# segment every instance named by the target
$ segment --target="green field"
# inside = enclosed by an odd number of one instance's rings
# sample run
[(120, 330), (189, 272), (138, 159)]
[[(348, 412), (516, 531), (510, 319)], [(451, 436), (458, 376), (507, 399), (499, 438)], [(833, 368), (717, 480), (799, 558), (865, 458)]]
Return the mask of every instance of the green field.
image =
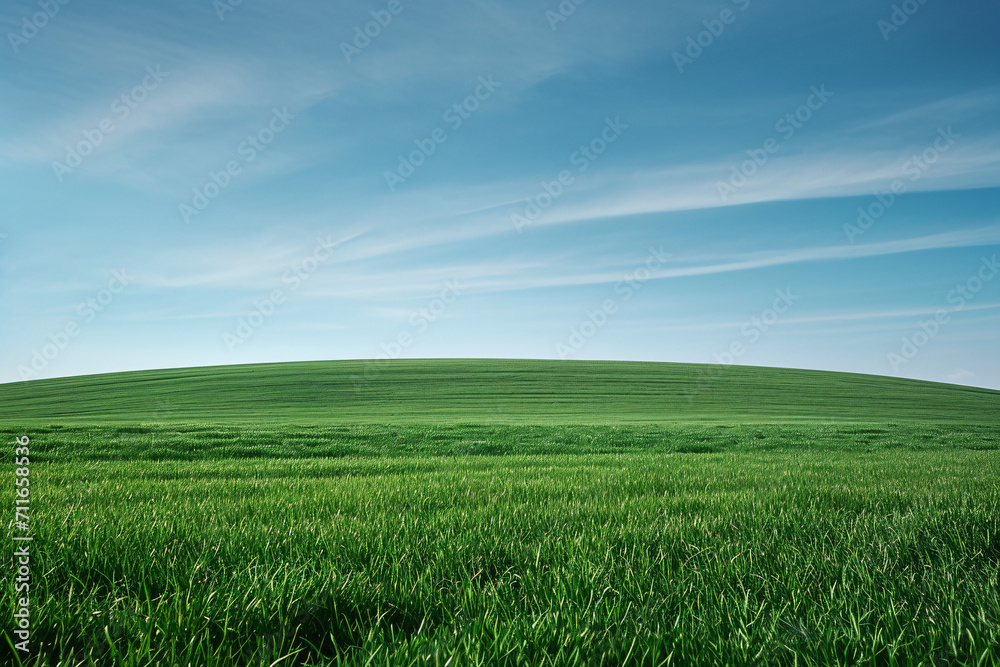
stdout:
[(999, 391), (872, 376), (767, 368), (656, 363), (496, 360), (397, 360), (390, 362), (318, 362), (232, 366), (101, 375), (0, 385), (0, 419), (7, 423), (59, 424), (156, 422), (262, 424), (412, 423), (623, 424), (678, 422), (891, 422), (908, 421), (1000, 424)]
[[(995, 665), (1000, 655), (1000, 392), (868, 376), (758, 368), (625, 363), (427, 360), (288, 364), (145, 372), (0, 385), (0, 428), (12, 455), (15, 436), (31, 437), (32, 659), (27, 665)], [(10, 630), (15, 596), (8, 580), (0, 609), (4, 621), (0, 663), (19, 664)], [(13, 473), (0, 493), (7, 508), (14, 506)], [(15, 571), (10, 549), (5, 549), (0, 568)]]

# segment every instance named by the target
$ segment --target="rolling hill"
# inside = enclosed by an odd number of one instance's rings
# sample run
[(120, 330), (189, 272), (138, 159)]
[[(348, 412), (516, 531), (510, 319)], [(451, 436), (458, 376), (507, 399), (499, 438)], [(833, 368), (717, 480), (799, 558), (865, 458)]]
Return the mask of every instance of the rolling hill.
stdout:
[(600, 424), (745, 421), (756, 422), (937, 422), (979, 424), (1000, 424), (1000, 391), (876, 376), (788, 369), (663, 363), (518, 360), (439, 360), (343, 361), (262, 364), (145, 371), (62, 378), (0, 385), (0, 421), (8, 424), (181, 423), (257, 424), (422, 423)]

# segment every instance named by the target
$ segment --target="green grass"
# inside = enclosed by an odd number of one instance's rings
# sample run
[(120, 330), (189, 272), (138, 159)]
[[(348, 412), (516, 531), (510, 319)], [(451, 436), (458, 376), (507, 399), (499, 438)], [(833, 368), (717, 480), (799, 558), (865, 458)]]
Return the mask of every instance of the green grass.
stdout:
[(886, 377), (781, 369), (658, 363), (490, 360), (398, 360), (380, 363), (352, 361), (249, 365), (87, 376), (0, 385), (0, 423), (85, 423), (144, 422), (266, 424), (408, 423), (621, 424), (708, 421), (745, 421), (768, 422), (837, 421), (874, 422), (926, 421), (1000, 424), (1000, 392)]
[[(31, 436), (33, 665), (69, 666), (548, 665), (998, 665), (1000, 660), (1000, 434), (998, 393), (882, 378), (765, 369), (626, 364), (423, 361), (388, 365), (361, 395), (349, 385), (352, 362), (197, 369), (90, 377), (0, 386), (0, 435), (12, 448), (14, 436)], [(0, 617), (12, 618), (11, 548), (0, 559), (5, 578)], [(16, 664), (8, 619), (1, 627), (0, 664)], [(711, 390), (684, 394), (705, 370), (714, 378)], [(13, 506), (13, 481), (0, 486), (0, 504)]]
[(873, 454), (783, 450), (755, 453), (508, 456), (54, 464), (39, 467), (36, 479), (47, 509), (36, 522), (36, 627), (47, 659), (103, 665), (268, 665), (281, 656), (298, 656), (282, 664), (470, 664), (497, 665), (631, 664), (732, 665), (789, 664), (836, 665), (995, 664), (1000, 636), (999, 462), (994, 452), (885, 450)]
[[(899, 424), (677, 424), (616, 426), (467, 424), (422, 425), (418, 424), (388, 425), (377, 424), (297, 427), (279, 424), (260, 427), (221, 425), (148, 424), (144, 425), (70, 426), (56, 425), (32, 428), (31, 434), (41, 446), (33, 453), (34, 462), (115, 461), (195, 461), (302, 458), (307, 457), (394, 457), (632, 453), (752, 453), (791, 448), (806, 452), (871, 452), (892, 449), (945, 453), (956, 450), (1000, 450), (1000, 427), (983, 425), (917, 423)], [(10, 443), (23, 431), (17, 428), (0, 429), (0, 436)]]

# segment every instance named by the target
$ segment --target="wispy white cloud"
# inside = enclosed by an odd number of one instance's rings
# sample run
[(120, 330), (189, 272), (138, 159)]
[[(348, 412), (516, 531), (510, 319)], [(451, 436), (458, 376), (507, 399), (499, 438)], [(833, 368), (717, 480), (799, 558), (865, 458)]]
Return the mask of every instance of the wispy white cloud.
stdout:
[[(913, 318), (933, 316), (943, 308), (935, 307), (859, 311), (843, 311), (801, 317), (785, 316), (781, 318), (782, 328), (796, 325), (833, 324), (844, 325), (824, 331), (830, 333), (842, 332), (849, 326), (852, 333), (866, 333), (874, 331), (901, 330), (913, 329)], [(725, 321), (677, 323), (669, 322), (659, 326), (648, 327), (648, 330), (671, 332), (691, 332), (730, 331), (737, 333), (747, 320), (727, 320)], [(1000, 309), (1000, 303), (968, 305), (964, 308), (962, 312), (989, 311)], [(856, 327), (851, 324), (862, 321), (879, 322), (873, 326)], [(820, 330), (810, 326), (809, 331), (815, 332)], [(884, 323), (892, 320), (897, 321), (889, 324)]]
[[(0, 149), (8, 160), (18, 163), (65, 161), (66, 146), (74, 146), (86, 139), (84, 131), (93, 136), (102, 135), (94, 154), (99, 157), (120, 148), (123, 144), (140, 142), (144, 137), (183, 128), (194, 119), (245, 101), (252, 90), (251, 75), (236, 64), (220, 62), (193, 70), (182, 71), (160, 68), (165, 78), (139, 102), (133, 102), (134, 109), (119, 101), (122, 94), (128, 94), (131, 88), (127, 87), (111, 96), (105, 95), (99, 102), (88, 101), (83, 108), (69, 109), (63, 117), (47, 118), (31, 127), (22, 127), (17, 136), (6, 136)], [(149, 75), (144, 67), (136, 70), (135, 86), (140, 86)], [(110, 121), (114, 130), (106, 135), (98, 128), (103, 121)], [(121, 109), (128, 110), (123, 119)], [(158, 65), (149, 63), (155, 70)]]
[(1000, 90), (990, 87), (954, 95), (883, 115), (879, 117), (859, 123), (849, 130), (857, 133), (876, 129), (881, 130), (888, 128), (898, 129), (902, 125), (918, 121), (939, 122), (946, 117), (948, 124), (955, 124), (966, 118), (985, 112), (995, 111), (1000, 102)]
[(1000, 225), (977, 229), (959, 230), (906, 239), (867, 244), (811, 247), (791, 250), (754, 252), (735, 257), (729, 260), (711, 264), (670, 269), (661, 273), (659, 277), (682, 277), (756, 269), (787, 264), (816, 261), (827, 261), (864, 258), (949, 248), (990, 246), (1000, 244)]
[[(860, 145), (854, 153), (839, 149), (832, 153), (812, 152), (773, 159), (740, 192), (724, 201), (716, 187), (740, 156), (728, 160), (633, 171), (611, 168), (583, 176), (528, 228), (617, 219), (627, 216), (735, 206), (781, 201), (860, 196), (888, 190), (892, 182), (902, 177), (909, 193), (1000, 186), (1000, 136), (971, 137), (948, 152), (915, 182), (901, 171), (908, 155), (921, 152), (927, 146), (915, 143), (909, 151), (866, 151)], [(527, 199), (539, 193), (539, 181), (552, 174), (546, 174), (469, 187), (437, 186), (399, 194), (369, 211), (366, 222), (374, 227), (395, 232), (393, 238), (380, 244), (375, 254), (389, 254), (516, 233), (510, 215), (522, 212)]]
[(975, 373), (963, 368), (958, 368), (952, 373), (946, 376), (949, 381), (955, 383), (962, 383), (970, 381), (978, 377)]
[(334, 241), (331, 252), (337, 253), (342, 246), (360, 237), (362, 233), (359, 232), (334, 238), (328, 235), (316, 239), (308, 238), (298, 241), (274, 238), (233, 241), (215, 246), (202, 246), (182, 255), (173, 252), (160, 254), (155, 258), (156, 266), (136, 270), (136, 284), (151, 288), (174, 289), (267, 289), (281, 287), (281, 278), (293, 270), (305, 258), (311, 256), (321, 240), (325, 242)]
[[(547, 253), (530, 259), (519, 257), (487, 261), (471, 258), (461, 261), (435, 261), (432, 266), (418, 260), (396, 267), (379, 263), (378, 270), (367, 269), (365, 260), (355, 258), (347, 262), (333, 262), (311, 280), (307, 298), (334, 298), (356, 300), (400, 299), (415, 298), (436, 292), (444, 280), (460, 276), (468, 292), (478, 294), (615, 283), (641, 263), (644, 257), (620, 258), (613, 267), (606, 257), (602, 262), (606, 267), (597, 269), (558, 253)], [(745, 253), (723, 256), (675, 256), (653, 275), (653, 281), (738, 272), (799, 263), (848, 260), (961, 247), (982, 247), (1000, 245), (1000, 225), (869, 244), (809, 247)], [(273, 270), (255, 272), (240, 268), (223, 271), (194, 272), (186, 279), (161, 280), (157, 285), (164, 287), (210, 286), (220, 288), (245, 288), (250, 285), (265, 286), (275, 278)], [(363, 280), (353, 279), (359, 273), (367, 277)]]
[[(537, 225), (561, 224), (633, 215), (713, 208), (765, 202), (866, 195), (878, 190), (888, 190), (894, 180), (903, 179), (909, 192), (992, 187), (1000, 185), (1000, 137), (980, 137), (954, 148), (915, 181), (903, 174), (903, 165), (907, 158), (900, 159), (900, 152), (871, 152), (867, 151), (823, 153), (812, 152), (793, 156), (773, 158), (739, 190), (723, 199), (717, 184), (728, 181), (732, 166), (745, 160), (746, 156), (735, 155), (726, 161), (672, 167), (636, 173), (606, 173), (594, 179), (592, 188), (578, 196), (571, 194), (539, 219)], [(913, 145), (912, 152), (921, 153), (926, 146)]]

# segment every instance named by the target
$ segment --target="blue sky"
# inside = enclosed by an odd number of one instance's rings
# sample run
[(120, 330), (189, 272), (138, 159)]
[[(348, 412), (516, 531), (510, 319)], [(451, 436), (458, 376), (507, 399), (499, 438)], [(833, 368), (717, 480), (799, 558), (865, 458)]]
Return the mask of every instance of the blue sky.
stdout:
[(394, 357), (510, 357), (715, 362), (852, 371), (1000, 388), (1000, 280), (993, 260), (1000, 252), (1000, 8), (993, 2), (750, 1), (686, 2), (389, 2), (157, 1), (141, 3), (6, 2), (0, 51), (0, 337), (0, 381), (136, 369), (295, 360)]

